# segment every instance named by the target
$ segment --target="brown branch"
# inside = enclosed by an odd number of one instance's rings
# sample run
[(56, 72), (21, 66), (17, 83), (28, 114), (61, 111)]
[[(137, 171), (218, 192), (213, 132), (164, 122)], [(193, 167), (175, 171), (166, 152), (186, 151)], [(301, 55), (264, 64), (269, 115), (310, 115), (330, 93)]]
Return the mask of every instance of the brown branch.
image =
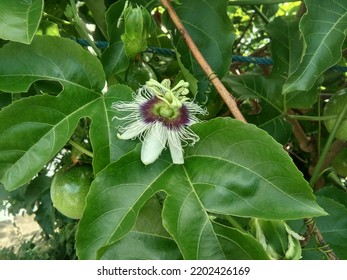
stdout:
[(171, 4), (171, 0), (161, 0), (161, 2), (166, 9), (171, 19), (185, 41), (188, 47), (195, 58), (205, 73), (207, 77), (211, 82), (214, 86), (235, 118), (245, 123), (247, 122), (238, 107), (234, 97), (229, 93), (215, 73), (211, 68), (199, 50), (184, 26), (173, 8)]
[[(294, 135), (295, 137), (298, 141), (300, 149), (305, 152), (314, 152), (314, 147), (312, 144), (311, 140), (306, 134), (302, 127), (298, 121), (298, 120), (291, 118), (287, 116), (286, 119), (292, 126)], [(289, 108), (288, 113), (289, 115), (293, 115), (295, 113), (290, 109)]]

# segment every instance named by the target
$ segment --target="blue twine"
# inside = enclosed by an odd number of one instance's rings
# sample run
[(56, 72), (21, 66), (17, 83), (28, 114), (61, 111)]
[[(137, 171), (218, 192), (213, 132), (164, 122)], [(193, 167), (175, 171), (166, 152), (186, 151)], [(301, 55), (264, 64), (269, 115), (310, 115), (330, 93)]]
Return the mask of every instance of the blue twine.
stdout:
[[(232, 62), (239, 62), (252, 63), (260, 65), (272, 65), (273, 63), (272, 58), (268, 57), (253, 57), (249, 56), (233, 55), (232, 58)], [(175, 56), (175, 51), (172, 50), (167, 48), (149, 47), (146, 51), (146, 52), (151, 53), (156, 53), (169, 56)], [(108, 47), (109, 43), (105, 41), (94, 41), (95, 45), (99, 48), (104, 49)], [(345, 66), (337, 66), (337, 65), (332, 67), (329, 69), (335, 71), (340, 72), (347, 72), (347, 67)], [(78, 43), (83, 46), (89, 46), (89, 45), (88, 41), (84, 39), (72, 38), (74, 40)]]
[(273, 62), (271, 58), (265, 57), (251, 57), (249, 56), (247, 57), (239, 55), (233, 55), (232, 58), (232, 62), (241, 62), (252, 63), (256, 64), (269, 65), (273, 64)]

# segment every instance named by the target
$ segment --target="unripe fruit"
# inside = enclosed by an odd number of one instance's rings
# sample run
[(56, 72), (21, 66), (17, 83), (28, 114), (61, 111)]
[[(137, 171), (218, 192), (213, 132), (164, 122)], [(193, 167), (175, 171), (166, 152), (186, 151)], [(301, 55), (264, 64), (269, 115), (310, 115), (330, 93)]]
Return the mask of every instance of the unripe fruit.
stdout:
[(80, 219), (82, 215), (85, 205), (85, 200), (89, 190), (91, 183), (93, 179), (93, 171), (91, 166), (87, 165), (81, 165), (68, 168), (61, 168), (55, 175), (52, 181), (51, 188), (51, 199), (55, 208), (64, 215), (70, 218), (75, 219)]

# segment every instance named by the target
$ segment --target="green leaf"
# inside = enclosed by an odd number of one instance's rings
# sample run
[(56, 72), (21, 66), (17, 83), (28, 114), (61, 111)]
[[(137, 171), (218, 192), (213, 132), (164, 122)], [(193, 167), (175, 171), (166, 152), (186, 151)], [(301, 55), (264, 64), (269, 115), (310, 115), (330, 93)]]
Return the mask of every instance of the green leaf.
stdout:
[(9, 43), (0, 50), (0, 58), (2, 62), (0, 68), (0, 90), (17, 92), (26, 91), (35, 80), (50, 80), (60, 82), (64, 88), (63, 92), (57, 97), (47, 95), (31, 97), (17, 101), (6, 107), (0, 113), (0, 177), (7, 190), (12, 190), (19, 187), (33, 178), (42, 168), (66, 143), (73, 132), (80, 118), (86, 116), (89, 108), (94, 106), (93, 101), (100, 97), (100, 93), (96, 93), (95, 90), (100, 92), (104, 84), (104, 77), (101, 65), (98, 60), (71, 40), (46, 36), (39, 36), (34, 39), (31, 45), (27, 45), (16, 43)]
[[(258, 217), (266, 219), (297, 219), (309, 216), (325, 215), (324, 211), (316, 204), (310, 188), (287, 154), (283, 151), (282, 147), (263, 131), (254, 126), (231, 119), (217, 119), (191, 127), (200, 137), (200, 142), (193, 147), (186, 149), (185, 165), (174, 165), (168, 160), (169, 156), (167, 151), (153, 164), (145, 167), (140, 160), (139, 148), (109, 165), (96, 176), (87, 199), (86, 209), (79, 225), (76, 245), (79, 258), (84, 259), (100, 258), (110, 250), (112, 246), (124, 238), (134, 226), (142, 206), (156, 193), (164, 191), (167, 195), (164, 201), (162, 213), (163, 225), (177, 243), (184, 259), (223, 259), (237, 253), (223, 251), (220, 239), (217, 235), (209, 213), (249, 217)], [(223, 242), (228, 241), (223, 237)]]
[(122, 121), (116, 117), (120, 118), (125, 115), (125, 112), (118, 112), (112, 109), (112, 103), (120, 100), (124, 101), (128, 101), (132, 100), (133, 92), (130, 88), (124, 85), (117, 85), (110, 87), (106, 94), (99, 99), (90, 109), (89, 113), (92, 120), (90, 132), (90, 137), (93, 149), (93, 167), (95, 174), (101, 170), (111, 162), (116, 160), (135, 147), (136, 142), (120, 140), (117, 136), (118, 131), (117, 127), (122, 124)]
[(102, 259), (111, 260), (173, 260), (182, 259), (182, 257), (175, 242), (171, 239), (166, 237), (158, 236), (152, 234), (141, 232), (131, 231), (127, 236), (118, 242), (112, 245), (106, 253), (102, 257)]
[(120, 19), (121, 16), (125, 5), (125, 1), (123, 0), (122, 1), (118, 1), (112, 4), (108, 9), (105, 14), (106, 18), (106, 23), (109, 41), (110, 41), (110, 45), (118, 42), (121, 41), (120, 37), (124, 32), (124, 19)]
[(317, 190), (316, 195), (323, 196), (334, 200), (339, 203), (343, 205), (347, 208), (347, 193), (344, 191), (335, 187), (323, 187), (325, 188), (321, 188), (318, 192)]
[(71, 88), (78, 89), (82, 92), (84, 90), (93, 90), (100, 93), (104, 86), (105, 80), (101, 65), (97, 58), (93, 56), (72, 40), (48, 36), (36, 36), (30, 46), (18, 43), (10, 43), (4, 46), (0, 52), (0, 59), (2, 63), (0, 65), (0, 90), (11, 92), (22, 92), (27, 91), (32, 83), (39, 80), (53, 80), (61, 83), (66, 91)]
[(39, 224), (43, 231), (47, 234), (53, 235), (55, 226), (56, 226), (55, 221), (56, 216), (55, 215), (55, 208), (54, 208), (51, 200), (50, 191), (48, 190), (41, 198), (39, 202), (38, 203), (38, 207), (36, 211), (35, 212), (35, 221)]
[[(187, 150), (187, 161), (186, 168), (189, 175), (190, 171), (198, 176), (196, 188), (200, 198), (207, 209), (214, 212), (246, 217), (257, 217), (267, 219), (278, 219), (283, 220), (309, 216), (324, 215), (324, 211), (315, 203), (313, 194), (307, 183), (288, 155), (276, 141), (265, 132), (253, 125), (247, 125), (231, 119), (217, 119), (207, 123), (194, 126), (194, 130), (201, 138), (200, 142)], [(219, 177), (205, 172), (198, 174), (194, 168), (202, 159), (208, 170), (217, 170), (224, 177)], [(217, 194), (224, 199), (213, 199)], [(194, 178), (191, 173), (190, 179)]]
[(321, 207), (323, 207), (329, 215), (324, 217), (317, 217), (315, 220), (318, 228), (323, 236), (324, 240), (329, 244), (336, 254), (340, 259), (347, 259), (347, 208), (343, 205), (329, 198), (321, 196), (317, 196), (317, 201)]
[(25, 197), (25, 202), (27, 203), (27, 207), (25, 207), (28, 214), (30, 215), (32, 214), (35, 207), (35, 203), (43, 197), (45, 193), (49, 192), (51, 184), (51, 178), (46, 176), (47, 175), (39, 175), (30, 182), (26, 188)]
[(134, 143), (120, 140), (116, 137), (117, 129), (117, 121), (111, 121), (116, 114), (111, 110), (112, 101), (116, 100), (115, 95), (124, 96), (131, 96), (132, 91), (128, 87), (122, 86), (116, 86), (111, 88), (108, 94), (103, 98), (90, 91), (83, 91), (79, 88), (65, 91), (57, 97), (47, 96), (36, 96), (15, 102), (0, 112), (0, 129), (1, 133), (0, 140), (0, 177), (7, 190), (12, 190), (31, 180), (42, 168), (67, 142), (81, 118), (89, 115), (93, 120), (90, 133), (91, 142), (93, 147), (94, 155), (93, 163), (94, 171), (97, 172), (104, 168), (109, 162), (118, 158), (134, 146)]
[(0, 93), (0, 109), (10, 104), (11, 104), (12, 100), (12, 95), (11, 93), (1, 92)]
[[(270, 46), (272, 58), (274, 62), (270, 77), (270, 79), (280, 79), (283, 87), (285, 81), (296, 69), (301, 59), (303, 48), (303, 40), (299, 30), (299, 20), (295, 17), (278, 17), (267, 25), (267, 30), (271, 37), (271, 44)], [(284, 108), (309, 108), (316, 102), (318, 93), (317, 86), (315, 86), (303, 93), (302, 91), (295, 91), (285, 95), (283, 100), (284, 104)]]
[(125, 71), (129, 66), (129, 60), (125, 53), (124, 46), (123, 42), (119, 41), (119, 42), (113, 44), (104, 51), (102, 55), (101, 61), (103, 65), (105, 71), (106, 77), (110, 77), (113, 74), (118, 74)]
[(160, 202), (161, 197), (164, 198), (165, 193), (159, 193), (158, 195), (153, 197), (147, 201), (145, 205), (142, 207), (137, 219), (136, 223), (133, 229), (138, 232), (142, 232), (164, 237), (170, 237), (170, 236), (163, 226), (162, 223), (161, 208), (162, 210), (161, 200)]
[[(219, 77), (223, 77), (228, 71), (231, 61), (231, 50), (234, 39), (232, 24), (226, 12), (227, 5), (228, 1), (224, 0), (209, 1), (203, 0), (204, 1), (187, 0), (178, 5), (174, 5), (176, 12), (190, 35), (202, 54), (209, 64)], [(201, 101), (205, 101), (205, 97), (204, 93), (206, 90), (209, 82), (206, 78), (206, 75), (193, 57), (186, 44), (178, 33), (174, 38), (175, 45), (178, 51), (182, 55), (181, 59), (186, 68), (199, 80), (198, 87)]]
[(102, 259), (150, 259), (156, 260), (161, 259), (183, 259), (177, 245), (164, 228), (162, 224), (161, 207), (159, 199), (155, 197), (150, 198), (141, 209), (137, 218), (134, 228), (122, 239), (118, 242), (110, 245), (105, 253), (102, 257)]
[(300, 22), (300, 29), (304, 38), (304, 51), (303, 56), (295, 72), (290, 75), (283, 88), (283, 93), (287, 94), (296, 90), (305, 91), (310, 90), (322, 73), (338, 62), (341, 58), (341, 49), (347, 33), (347, 2), (343, 0), (320, 1), (310, 0), (305, 1), (308, 12), (302, 18)]
[(90, 92), (70, 91), (58, 97), (46, 96), (36, 96), (18, 101), (7, 107), (0, 112), (0, 175), (1, 181), (8, 190), (16, 189), (33, 178), (42, 168), (64, 145), (72, 134), (77, 125), (79, 119), (85, 116), (86, 105), (96, 98), (94, 94)]
[[(244, 74), (246, 75), (234, 76), (230, 76), (223, 78), (223, 82), (234, 92), (236, 96), (241, 97), (241, 99), (256, 99), (259, 112), (251, 114), (244, 113), (244, 115), (248, 121), (267, 131), (274, 139), (283, 144), (287, 142), (292, 132), (291, 126), (284, 120), (283, 116), (285, 112), (283, 106), (284, 101), (280, 91), (283, 83), (283, 79), (275, 76), (268, 78), (254, 74)], [(241, 104), (241, 110), (242, 108), (242, 102)]]
[(225, 254), (226, 259), (243, 260), (249, 259), (252, 260), (265, 260), (269, 258), (263, 247), (254, 237), (247, 233), (240, 232), (239, 230), (228, 227), (217, 223), (213, 223), (213, 227)]
[[(77, 233), (76, 248), (80, 259), (95, 259), (97, 256), (97, 250), (105, 245), (110, 245), (122, 237), (131, 230), (135, 223), (138, 213), (147, 200), (154, 195), (155, 190), (148, 187), (159, 175), (162, 171), (163, 165), (170, 165), (170, 163), (161, 161), (164, 164), (145, 166), (143, 165), (137, 152), (132, 152), (112, 163), (98, 174), (92, 184), (87, 198), (85, 211), (79, 225)], [(112, 234), (116, 232), (118, 233), (111, 240)]]
[(107, 34), (105, 16), (105, 12), (106, 8), (104, 2), (104, 0), (85, 0), (85, 2), (92, 14), (95, 21), (95, 22), (104, 36), (106, 38), (107, 38)]
[(29, 44), (32, 40), (38, 28), (40, 22), (43, 9), (44, 0), (26, 0), (20, 1), (1, 1), (0, 4), (0, 23), (0, 38), (13, 41)]
[(267, 25), (266, 30), (270, 34), (271, 38), (271, 43), (270, 48), (273, 61), (273, 66), (271, 74), (272, 76), (275, 75), (287, 77), (291, 73), (295, 71), (295, 68), (300, 61), (303, 49), (303, 40), (299, 31), (299, 21), (297, 17), (291, 16), (283, 16), (276, 18)]
[(6, 91), (26, 91), (34, 81), (41, 80), (57, 81), (63, 85), (63, 91), (57, 96), (43, 95), (21, 99), (4, 108), (0, 113), (0, 180), (8, 190), (16, 189), (33, 178), (43, 167), (47, 162), (59, 152), (68, 141), (80, 119), (89, 116), (92, 120), (90, 135), (94, 155), (93, 164), (95, 174), (104, 168), (110, 161), (118, 158), (134, 146), (133, 143), (119, 140), (116, 136), (116, 130), (119, 120), (112, 120), (116, 114), (111, 110), (111, 105), (118, 94), (122, 99), (131, 98), (132, 90), (125, 86), (112, 87), (106, 95), (100, 94), (106, 80), (100, 62), (92, 55), (71, 40), (54, 37), (44, 36), (35, 38), (31, 45), (25, 45), (11, 42), (0, 50), (0, 58), (2, 62), (0, 66), (0, 89)]
[(7, 200), (9, 195), (9, 192), (5, 190), (4, 186), (0, 183), (0, 201), (2, 201), (2, 203), (0, 205), (0, 211), (5, 210), (6, 208), (4, 201), (5, 200)]

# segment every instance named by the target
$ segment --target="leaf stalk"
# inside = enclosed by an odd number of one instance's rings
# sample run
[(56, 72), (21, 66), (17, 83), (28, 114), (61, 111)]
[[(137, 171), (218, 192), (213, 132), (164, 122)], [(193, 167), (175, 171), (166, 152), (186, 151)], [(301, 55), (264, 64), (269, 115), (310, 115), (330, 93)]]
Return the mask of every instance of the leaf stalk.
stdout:
[(85, 25), (82, 21), (78, 14), (78, 11), (76, 5), (75, 0), (70, 0), (70, 2), (73, 14), (73, 19), (76, 25), (77, 26), (75, 26), (78, 32), (81, 36), (82, 38), (86, 38), (86, 39), (96, 54), (100, 59), (101, 56), (101, 52), (97, 47), (94, 42), (90, 37), (89, 34), (86, 29)]

